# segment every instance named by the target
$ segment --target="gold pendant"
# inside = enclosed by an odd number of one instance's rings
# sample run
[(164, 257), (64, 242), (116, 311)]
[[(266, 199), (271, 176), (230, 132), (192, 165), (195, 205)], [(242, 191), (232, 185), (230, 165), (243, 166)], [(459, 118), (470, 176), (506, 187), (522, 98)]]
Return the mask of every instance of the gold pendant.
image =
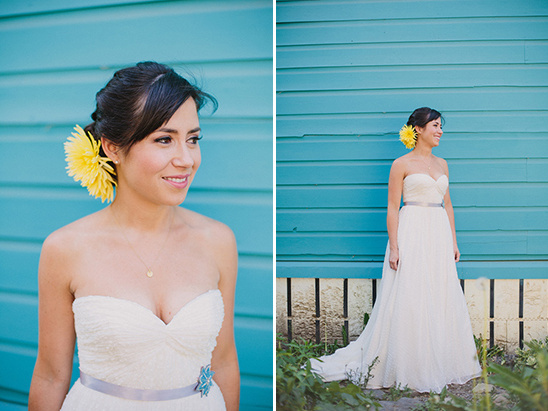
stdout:
[(153, 272), (149, 269), (146, 274), (148, 278), (149, 276), (149, 278), (153, 277)]

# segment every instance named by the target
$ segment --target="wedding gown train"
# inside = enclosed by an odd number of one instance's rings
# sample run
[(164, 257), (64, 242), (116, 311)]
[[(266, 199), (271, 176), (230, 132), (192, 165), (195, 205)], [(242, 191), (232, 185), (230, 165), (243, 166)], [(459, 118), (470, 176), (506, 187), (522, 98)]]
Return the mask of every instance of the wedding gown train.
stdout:
[[(387, 246), (379, 295), (372, 311), (369, 322), (358, 339), (331, 355), (311, 360), (313, 371), (328, 381), (341, 380), (367, 374), (368, 366), (376, 359), (367, 387), (372, 388), (388, 387), (399, 384), (421, 392), (440, 392), (448, 383), (463, 383), (482, 374), (478, 361), (466, 302), (458, 280), (454, 259), (452, 232), (445, 208), (416, 205), (407, 205), (400, 208), (398, 231), (399, 265), (396, 272), (389, 267), (389, 246)], [(436, 180), (427, 174), (411, 174), (404, 179), (403, 192), (404, 202), (441, 203), (449, 184), (447, 176), (443, 175)]]
[[(209, 290), (190, 301), (166, 324), (150, 310), (133, 301), (104, 296), (88, 296), (77, 298), (72, 302), (77, 336), (80, 370), (90, 376), (114, 384), (138, 389), (163, 390), (188, 386), (196, 382), (202, 366), (210, 363), (217, 336), (222, 324), (224, 311), (220, 290)], [(225, 410), (225, 403), (219, 387), (213, 382), (208, 396), (201, 397), (200, 393), (177, 399), (161, 401), (142, 401), (125, 399), (99, 392), (83, 385), (78, 378), (64, 401), (62, 411), (85, 410), (105, 410), (128, 411)]]

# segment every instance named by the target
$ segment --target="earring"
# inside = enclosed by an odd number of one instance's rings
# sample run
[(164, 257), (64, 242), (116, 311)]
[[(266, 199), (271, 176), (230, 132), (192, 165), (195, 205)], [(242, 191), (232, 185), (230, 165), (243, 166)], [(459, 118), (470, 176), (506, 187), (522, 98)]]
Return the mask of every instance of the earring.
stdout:
[(119, 164), (119, 160), (114, 160), (115, 165), (116, 164)]

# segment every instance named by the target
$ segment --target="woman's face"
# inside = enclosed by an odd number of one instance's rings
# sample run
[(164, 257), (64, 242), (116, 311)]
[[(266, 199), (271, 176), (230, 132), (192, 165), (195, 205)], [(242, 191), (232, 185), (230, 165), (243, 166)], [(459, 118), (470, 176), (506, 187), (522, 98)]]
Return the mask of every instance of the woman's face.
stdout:
[(424, 141), (428, 145), (433, 147), (438, 146), (441, 137), (443, 133), (442, 129), (441, 118), (439, 118), (431, 121), (426, 124), (425, 127), (416, 127), (417, 131), (419, 135), (418, 138)]
[(199, 144), (200, 130), (196, 105), (193, 99), (189, 98), (184, 102), (167, 122), (158, 129), (131, 147), (127, 154), (120, 156), (120, 162), (117, 166), (118, 178), (118, 190), (121, 195), (127, 189), (140, 197), (156, 204), (167, 205), (177, 205), (182, 203), (186, 196), (188, 189), (201, 162), (201, 156)]

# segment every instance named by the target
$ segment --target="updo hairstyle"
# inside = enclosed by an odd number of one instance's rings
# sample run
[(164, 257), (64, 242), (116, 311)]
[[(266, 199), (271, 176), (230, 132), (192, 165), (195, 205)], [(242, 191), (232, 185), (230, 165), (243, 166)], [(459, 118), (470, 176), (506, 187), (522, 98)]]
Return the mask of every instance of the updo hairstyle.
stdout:
[(437, 111), (428, 107), (423, 107), (415, 110), (410, 116), (407, 122), (407, 126), (418, 126), (422, 128), (426, 126), (429, 122), (440, 118), (443, 123), (444, 120), (440, 112)]
[[(107, 85), (96, 94), (96, 109), (91, 117), (94, 121), (85, 127), (85, 131), (91, 133), (96, 140), (104, 137), (120, 148), (122, 152), (127, 153), (132, 146), (146, 137), (167, 122), (184, 102), (189, 98), (194, 98), (198, 112), (210, 100), (213, 105), (213, 112), (217, 107), (217, 102), (214, 97), (202, 91), (179, 75), (171, 68), (165, 65), (154, 62), (141, 62), (134, 66), (117, 71)], [(101, 146), (101, 155), (105, 156), (104, 152)]]

